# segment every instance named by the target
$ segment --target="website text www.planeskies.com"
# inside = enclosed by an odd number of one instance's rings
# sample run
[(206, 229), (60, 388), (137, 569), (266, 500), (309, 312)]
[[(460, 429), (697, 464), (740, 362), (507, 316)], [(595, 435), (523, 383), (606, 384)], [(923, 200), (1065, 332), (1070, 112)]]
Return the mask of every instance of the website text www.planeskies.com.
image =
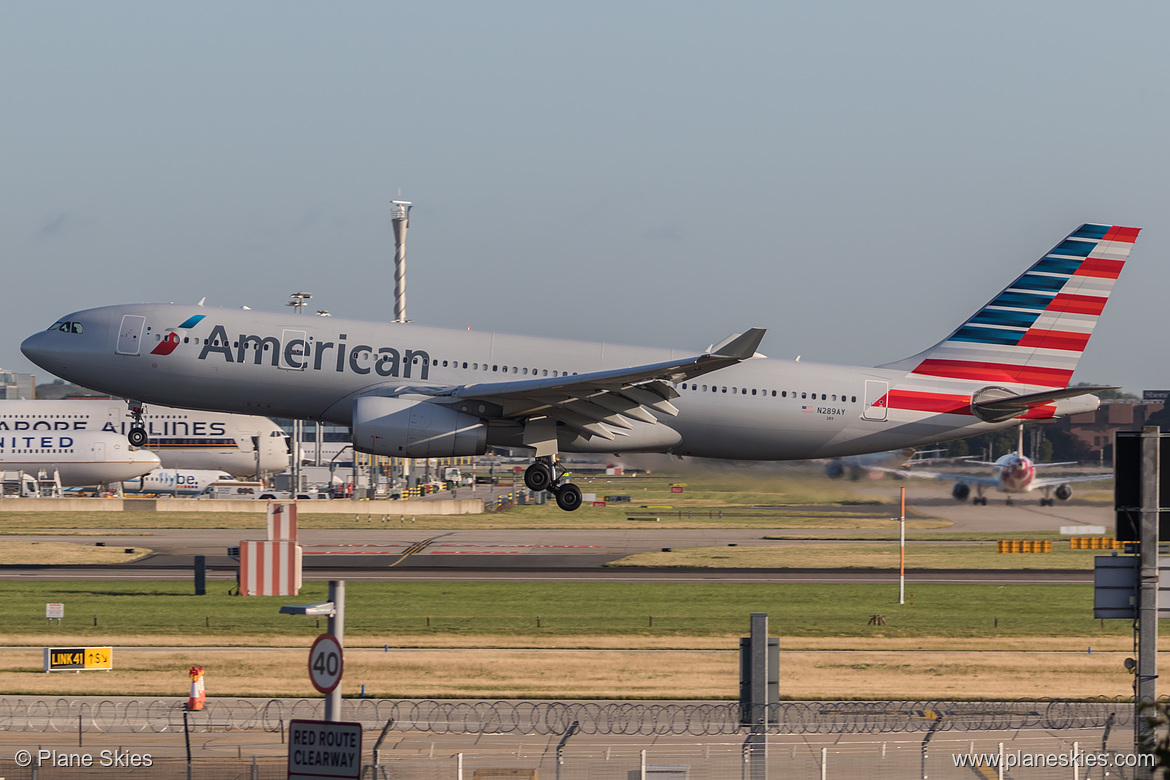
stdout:
[(998, 769), (1001, 763), (1005, 771), (1017, 768), (1069, 768), (1073, 767), (1088, 768), (1096, 767), (1105, 768), (1155, 767), (1155, 756), (1151, 754), (1093, 752), (1071, 749), (1060, 753), (1031, 753), (1018, 750), (999, 753), (978, 753), (952, 754), (955, 767)]

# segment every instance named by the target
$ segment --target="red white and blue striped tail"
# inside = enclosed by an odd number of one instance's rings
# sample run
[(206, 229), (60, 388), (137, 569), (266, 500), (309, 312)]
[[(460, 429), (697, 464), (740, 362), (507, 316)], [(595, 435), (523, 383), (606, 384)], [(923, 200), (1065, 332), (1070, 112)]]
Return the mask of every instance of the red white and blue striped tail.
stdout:
[(1067, 386), (1141, 228), (1091, 224), (1080, 226), (942, 342), (920, 354), (887, 367), (909, 368), (906, 384), (913, 386), (917, 377), (939, 389), (970, 387), (972, 381), (984, 385), (1006, 385), (1019, 393)]

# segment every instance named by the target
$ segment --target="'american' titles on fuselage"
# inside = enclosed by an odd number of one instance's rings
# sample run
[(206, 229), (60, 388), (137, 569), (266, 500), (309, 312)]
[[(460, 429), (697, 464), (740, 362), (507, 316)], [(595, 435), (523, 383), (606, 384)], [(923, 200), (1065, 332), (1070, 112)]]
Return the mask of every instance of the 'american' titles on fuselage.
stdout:
[[(285, 342), (273, 335), (239, 334), (233, 341), (229, 341), (226, 328), (218, 324), (213, 326), (198, 356), (198, 360), (207, 360), (210, 355), (217, 355), (226, 363), (246, 363), (251, 350), (251, 363), (260, 366), (264, 361), (264, 352), (271, 352), (268, 362), (271, 366), (293, 370), (330, 370), (339, 373), (347, 370), (359, 375), (375, 374), (382, 377), (412, 378), (412, 366), (419, 365), (418, 380), (425, 381), (429, 380), (430, 356), (426, 351), (410, 349), (402, 351), (394, 347), (359, 344), (350, 346), (346, 344), (347, 334), (339, 333), (336, 342), (315, 340), (303, 332)], [(335, 359), (325, 364), (330, 351), (337, 353)]]

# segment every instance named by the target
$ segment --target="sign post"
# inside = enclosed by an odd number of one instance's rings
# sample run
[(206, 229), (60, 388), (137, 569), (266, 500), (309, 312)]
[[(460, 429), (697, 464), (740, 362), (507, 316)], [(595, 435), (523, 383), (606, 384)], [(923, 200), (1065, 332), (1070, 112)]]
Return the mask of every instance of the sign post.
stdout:
[(72, 648), (43, 648), (43, 666), (45, 672), (55, 671), (112, 670), (112, 647), (74, 647)]
[(288, 735), (288, 780), (358, 780), (360, 776), (362, 751), (362, 725), (356, 722), (337, 722), (294, 719), (290, 721)]
[(343, 652), (339, 641), (331, 633), (325, 633), (317, 637), (312, 646), (309, 655), (308, 668), (311, 682), (318, 691), (324, 694), (331, 694), (340, 684), (343, 671)]

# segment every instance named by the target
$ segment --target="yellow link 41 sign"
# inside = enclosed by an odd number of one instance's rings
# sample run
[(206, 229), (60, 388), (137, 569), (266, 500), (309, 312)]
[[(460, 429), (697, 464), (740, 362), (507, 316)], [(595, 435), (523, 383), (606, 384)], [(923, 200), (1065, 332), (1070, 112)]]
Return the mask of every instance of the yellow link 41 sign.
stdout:
[(112, 647), (89, 647), (87, 648), (44, 648), (44, 671), (83, 670), (112, 670)]

